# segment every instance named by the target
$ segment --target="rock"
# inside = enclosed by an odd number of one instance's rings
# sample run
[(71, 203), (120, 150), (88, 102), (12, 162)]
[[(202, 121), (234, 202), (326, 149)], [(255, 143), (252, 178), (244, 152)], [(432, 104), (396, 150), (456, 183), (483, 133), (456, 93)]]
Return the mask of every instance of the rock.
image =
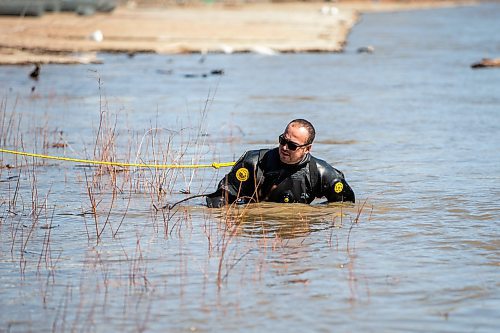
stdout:
[(496, 67), (500, 67), (500, 58), (492, 59), (487, 58), (483, 58), (480, 62), (474, 63), (471, 66), (471, 68), (475, 69), (479, 68)]

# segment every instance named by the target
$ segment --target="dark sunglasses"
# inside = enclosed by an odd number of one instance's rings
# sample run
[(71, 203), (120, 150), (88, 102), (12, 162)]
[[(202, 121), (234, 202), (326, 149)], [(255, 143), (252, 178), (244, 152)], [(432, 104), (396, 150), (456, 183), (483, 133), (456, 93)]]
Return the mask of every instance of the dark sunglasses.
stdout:
[(301, 147), (304, 147), (309, 145), (309, 143), (303, 144), (302, 145), (298, 144), (286, 139), (284, 136), (284, 134), (283, 134), (279, 136), (279, 144), (283, 146), (287, 146), (289, 150), (294, 151)]

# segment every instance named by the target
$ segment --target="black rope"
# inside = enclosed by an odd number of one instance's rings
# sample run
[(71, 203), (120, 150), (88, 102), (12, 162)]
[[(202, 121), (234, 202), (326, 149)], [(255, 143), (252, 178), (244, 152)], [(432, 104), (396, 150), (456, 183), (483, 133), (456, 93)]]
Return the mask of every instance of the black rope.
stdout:
[(176, 202), (173, 204), (168, 204), (160, 208), (156, 207), (157, 206), (153, 204), (154, 207), (157, 211), (161, 209), (163, 210), (164, 209), (172, 210), (175, 206), (181, 203), (195, 198), (202, 197), (206, 196), (206, 194), (198, 194), (200, 195), (196, 195), (188, 197)]

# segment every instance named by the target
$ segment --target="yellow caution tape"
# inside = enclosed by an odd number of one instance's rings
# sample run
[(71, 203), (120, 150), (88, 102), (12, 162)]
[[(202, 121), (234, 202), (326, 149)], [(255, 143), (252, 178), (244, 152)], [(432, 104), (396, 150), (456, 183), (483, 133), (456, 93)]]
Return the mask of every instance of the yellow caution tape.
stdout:
[(222, 167), (226, 167), (233, 166), (236, 162), (227, 162), (219, 163), (215, 162), (210, 164), (193, 164), (189, 165), (175, 164), (150, 164), (132, 163), (128, 163), (105, 161), (90, 160), (46, 155), (41, 154), (31, 153), (9, 150), (0, 148), (0, 152), (11, 154), (19, 155), (38, 158), (72, 162), (87, 164), (103, 165), (112, 166), (128, 167), (151, 168), (158, 168), (156, 169), (165, 168), (163, 169), (172, 168), (207, 168), (212, 167), (218, 169)]

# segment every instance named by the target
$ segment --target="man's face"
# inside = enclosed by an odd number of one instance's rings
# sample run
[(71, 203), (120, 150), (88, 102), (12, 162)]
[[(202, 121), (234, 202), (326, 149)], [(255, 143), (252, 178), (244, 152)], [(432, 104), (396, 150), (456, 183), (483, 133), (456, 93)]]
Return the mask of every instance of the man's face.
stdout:
[[(312, 145), (305, 145), (307, 141), (309, 135), (307, 129), (296, 124), (292, 123), (287, 127), (280, 140), (279, 149), (279, 154), (281, 162), (288, 164), (295, 164), (299, 162), (303, 159), (304, 155), (308, 153), (311, 149)], [(293, 148), (297, 148), (294, 151)]]

